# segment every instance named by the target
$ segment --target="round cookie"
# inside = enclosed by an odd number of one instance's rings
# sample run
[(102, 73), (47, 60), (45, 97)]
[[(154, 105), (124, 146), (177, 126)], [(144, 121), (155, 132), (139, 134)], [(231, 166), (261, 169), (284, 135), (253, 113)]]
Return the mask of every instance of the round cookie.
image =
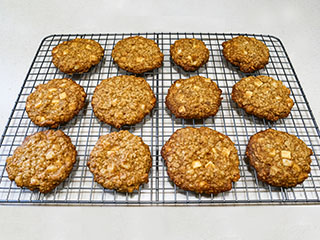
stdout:
[(100, 137), (93, 149), (90, 155), (90, 159), (87, 164), (94, 176), (94, 180), (100, 184), (105, 188), (114, 189), (120, 192), (133, 192), (134, 190), (138, 190), (140, 185), (148, 182), (148, 174), (152, 165), (152, 160), (149, 148), (140, 137), (136, 136), (125, 130), (125, 131), (114, 132)]
[(208, 117), (216, 115), (217, 112), (221, 103), (221, 95), (222, 91), (218, 88), (217, 84), (210, 79), (200, 76), (195, 76), (188, 79), (180, 79), (174, 82), (168, 91), (165, 102), (166, 105), (170, 110), (177, 118), (192, 119), (199, 119)]
[(234, 144), (229, 137), (216, 131), (206, 127), (195, 128), (187, 127), (176, 131), (165, 144), (161, 150), (161, 154), (167, 165), (167, 171), (170, 178), (179, 188), (192, 191), (199, 193), (216, 194), (221, 192), (228, 191), (232, 188), (232, 182), (236, 182), (240, 178), (238, 154)]
[(122, 75), (103, 80), (95, 89), (91, 102), (95, 116), (101, 121), (118, 128), (124, 125), (132, 125), (141, 122), (145, 116), (152, 110), (155, 105), (156, 101), (155, 95), (149, 85), (144, 78), (126, 75)]
[(239, 67), (240, 71), (247, 73), (250, 73), (263, 68), (268, 64), (269, 58), (269, 50), (267, 46), (262, 42), (254, 38), (243, 36), (239, 36), (227, 41), (222, 43), (223, 49), (223, 55), (228, 61), (234, 65)]
[(36, 125), (41, 126), (48, 126), (54, 128), (58, 127), (62, 123), (70, 121), (73, 117), (77, 115), (82, 108), (83, 108), (85, 104), (86, 94), (81, 86), (72, 80), (67, 78), (62, 79), (54, 79), (45, 84), (41, 84), (37, 86), (35, 91), (28, 96), (26, 103), (26, 111), (29, 117)]
[(161, 52), (157, 44), (152, 40), (139, 36), (135, 36), (133, 37), (129, 37), (119, 41), (117, 43), (112, 51), (112, 57), (119, 67), (129, 72), (137, 74), (143, 73), (160, 67), (162, 64), (164, 56)]
[(173, 45), (170, 46), (170, 53), (173, 60), (176, 64), (180, 66), (186, 71), (195, 71), (203, 65), (206, 64), (209, 58), (209, 51), (203, 41), (193, 38), (191, 39), (180, 39), (175, 41)]
[(246, 151), (246, 155), (248, 158), (249, 162), (256, 170), (258, 179), (273, 186), (282, 187), (293, 187), (303, 182), (308, 176), (310, 169), (312, 151), (304, 142), (293, 135), (272, 129), (266, 129), (268, 130), (261, 131), (251, 136)]
[(42, 193), (47, 193), (51, 191), (68, 177), (76, 160), (77, 152), (69, 137), (60, 130), (55, 131), (53, 130), (49, 130), (45, 131), (39, 132), (25, 138), (21, 146), (17, 147), (12, 156), (8, 157), (6, 161), (6, 170), (11, 181), (15, 181), (16, 185), (20, 187), (27, 187), (32, 191), (38, 189)]
[(63, 42), (52, 49), (52, 61), (55, 66), (61, 71), (67, 74), (82, 73), (88, 72), (92, 66), (96, 65), (100, 62), (104, 55), (104, 50), (99, 43), (93, 40), (77, 38), (72, 40)]
[(286, 87), (284, 86), (282, 82), (267, 76), (251, 76), (242, 79), (233, 86), (232, 95), (232, 99), (237, 103), (239, 107), (243, 108), (248, 114), (252, 114), (260, 118), (264, 118), (268, 120), (275, 121), (281, 118), (284, 118), (288, 116), (294, 104), (293, 100), (289, 96), (291, 91)]

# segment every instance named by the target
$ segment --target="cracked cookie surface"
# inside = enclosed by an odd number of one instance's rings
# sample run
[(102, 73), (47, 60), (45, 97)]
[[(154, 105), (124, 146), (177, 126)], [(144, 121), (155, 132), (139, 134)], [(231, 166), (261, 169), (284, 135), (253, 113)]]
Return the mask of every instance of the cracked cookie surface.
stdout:
[(148, 146), (143, 141), (141, 137), (136, 136), (125, 130), (125, 131), (114, 132), (100, 137), (98, 141), (90, 154), (90, 159), (87, 165), (94, 176), (94, 180), (100, 184), (105, 188), (114, 189), (120, 192), (133, 192), (134, 190), (138, 190), (140, 185), (148, 182), (148, 176), (152, 163), (151, 153)]
[(308, 177), (308, 173), (312, 170), (310, 168), (312, 151), (304, 142), (295, 136), (290, 134), (272, 129), (266, 129), (268, 130), (261, 131), (251, 136), (246, 151), (246, 155), (248, 158), (249, 162), (256, 170), (258, 179), (273, 186), (282, 187), (293, 187), (303, 182)]
[(133, 37), (129, 37), (119, 41), (117, 43), (112, 51), (112, 57), (115, 63), (117, 63), (119, 67), (129, 72), (137, 74), (143, 73), (160, 67), (162, 64), (164, 56), (161, 52), (159, 47), (153, 40), (149, 39), (139, 36), (135, 36)]
[(67, 178), (72, 170), (73, 166), (76, 161), (77, 152), (69, 137), (60, 130), (56, 131), (52, 130), (45, 131), (36, 133), (25, 138), (21, 146), (17, 147), (12, 156), (8, 157), (6, 161), (7, 164), (6, 169), (10, 180), (15, 181), (16, 185), (20, 187), (26, 187), (33, 191), (34, 190), (39, 189), (40, 192), (45, 193), (52, 191), (57, 186)]
[(286, 87), (285, 87), (281, 81), (272, 78), (267, 76), (251, 76), (242, 79), (233, 86), (232, 95), (232, 99), (237, 103), (239, 107), (244, 109), (248, 114), (252, 114), (260, 118), (264, 118), (268, 120), (275, 121), (281, 118), (284, 118), (288, 116), (294, 104), (293, 100), (289, 96), (291, 91)]
[(188, 79), (180, 79), (174, 82), (168, 91), (165, 102), (166, 105), (170, 110), (177, 118), (192, 119), (199, 119), (208, 117), (216, 115), (217, 112), (221, 103), (221, 95), (222, 91), (218, 88), (217, 84), (210, 79), (200, 76), (195, 76)]
[(95, 89), (92, 99), (92, 105), (95, 116), (101, 121), (118, 128), (124, 125), (132, 125), (141, 122), (146, 115), (152, 110), (156, 102), (155, 96), (150, 86), (144, 78), (126, 75), (122, 75), (103, 80)]
[(239, 165), (239, 161), (237, 151), (233, 143), (228, 136), (206, 127), (195, 128), (187, 127), (176, 131), (165, 144), (161, 150), (161, 154), (166, 164), (169, 177), (179, 188), (199, 193), (216, 194), (221, 192), (228, 191), (232, 188), (232, 182), (236, 182), (240, 178)]
[(262, 42), (254, 38), (243, 36), (239, 36), (227, 41), (223, 42), (222, 47), (223, 45), (223, 54), (226, 59), (227, 60), (234, 65), (239, 67), (240, 71), (247, 73), (253, 72), (260, 69), (264, 68), (268, 64), (269, 58), (269, 50), (267, 46)]
[(84, 73), (89, 71), (92, 66), (96, 65), (100, 62), (104, 55), (104, 50), (99, 43), (95, 41), (90, 39), (85, 39), (77, 38), (72, 40), (63, 42), (52, 49), (52, 61), (55, 66), (62, 72), (67, 74)]
[(203, 41), (193, 38), (191, 39), (180, 39), (175, 41), (174, 44), (170, 46), (170, 53), (173, 60), (176, 64), (180, 66), (186, 71), (195, 71), (205, 64), (206, 64), (209, 58), (209, 51)]
[(78, 84), (71, 79), (65, 78), (63, 79), (54, 79), (45, 84), (41, 84), (37, 86), (35, 91), (28, 96), (26, 103), (26, 110), (28, 115), (32, 122), (39, 126), (48, 126), (54, 128), (58, 127), (62, 123), (70, 121), (73, 117), (77, 115), (82, 108), (83, 108), (85, 104), (86, 94), (84, 91), (83, 87)]

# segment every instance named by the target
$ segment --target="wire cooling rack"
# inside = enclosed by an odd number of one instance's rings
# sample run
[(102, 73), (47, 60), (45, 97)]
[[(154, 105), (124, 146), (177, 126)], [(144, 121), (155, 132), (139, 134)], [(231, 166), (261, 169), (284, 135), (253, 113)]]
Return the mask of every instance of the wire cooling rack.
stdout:
[[(247, 114), (234, 103), (231, 99), (232, 86), (243, 77), (249, 75), (242, 72), (224, 60), (221, 43), (240, 34), (208, 33), (154, 33), (124, 34), (84, 34), (52, 35), (47, 37), (42, 41), (30, 68), (1, 139), (0, 156), (0, 203), (31, 204), (83, 204), (114, 205), (118, 204), (165, 205), (191, 205), (273, 203), (315, 203), (320, 202), (320, 177), (319, 156), (320, 150), (319, 131), (306, 98), (283, 45), (279, 39), (270, 35), (241, 34), (256, 38), (264, 42), (270, 50), (270, 57), (269, 64), (263, 69), (254, 73), (254, 75), (267, 75), (282, 81), (291, 91), (295, 105), (287, 118), (274, 122), (265, 121)], [(93, 181), (93, 177), (86, 165), (90, 152), (100, 136), (118, 130), (110, 126), (99, 122), (94, 115), (90, 103), (94, 89), (101, 80), (114, 76), (128, 73), (118, 68), (112, 61), (111, 54), (114, 45), (122, 38), (138, 35), (155, 40), (164, 54), (163, 66), (143, 75), (151, 86), (157, 98), (157, 104), (153, 111), (140, 123), (133, 126), (122, 127), (134, 134), (142, 137), (145, 143), (149, 145), (152, 154), (153, 164), (149, 176), (149, 182), (141, 186), (139, 190), (131, 194), (125, 194), (103, 188)], [(5, 162), (7, 157), (13, 154), (14, 149), (21, 144), (26, 136), (46, 129), (35, 125), (29, 120), (25, 110), (25, 102), (28, 95), (33, 92), (36, 86), (55, 78), (71, 77), (60, 72), (52, 63), (51, 52), (52, 48), (62, 42), (78, 37), (97, 40), (105, 50), (105, 56), (101, 62), (88, 73), (72, 76), (73, 80), (82, 85), (87, 93), (87, 105), (73, 120), (59, 128), (69, 135), (78, 152), (77, 161), (69, 177), (51, 193), (43, 194), (20, 188), (10, 181), (5, 170)], [(160, 154), (161, 148), (174, 131), (187, 126), (199, 127), (204, 126), (210, 127), (227, 135), (234, 141), (239, 154), (240, 166), (240, 180), (234, 184), (231, 191), (215, 195), (201, 195), (179, 189), (170, 180), (166, 172), (166, 167)], [(259, 131), (270, 127), (296, 135), (306, 143), (313, 151), (311, 169), (308, 179), (294, 188), (278, 188), (272, 187), (257, 180), (256, 172), (244, 161), (245, 150), (249, 137)], [(220, 109), (215, 117), (202, 120), (186, 120), (176, 119), (165, 106), (165, 97), (170, 86), (175, 80), (182, 78), (188, 78), (195, 75), (200, 75), (215, 80), (222, 91), (223, 100)], [(170, 46), (176, 40), (183, 38), (199, 38), (209, 47), (210, 55), (208, 63), (197, 71), (191, 73), (185, 72), (174, 64), (170, 58)]]

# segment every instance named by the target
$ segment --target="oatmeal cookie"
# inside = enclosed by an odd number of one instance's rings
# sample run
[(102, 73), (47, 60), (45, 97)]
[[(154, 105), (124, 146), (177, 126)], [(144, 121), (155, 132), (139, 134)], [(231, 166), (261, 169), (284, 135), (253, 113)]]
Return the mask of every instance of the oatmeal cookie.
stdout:
[(266, 129), (268, 130), (261, 131), (251, 136), (246, 151), (246, 155), (248, 158), (249, 162), (256, 170), (258, 179), (273, 186), (282, 187), (293, 187), (303, 182), (308, 177), (308, 173), (312, 170), (310, 168), (312, 151), (304, 142), (295, 136), (290, 134), (272, 129)]
[(100, 137), (90, 155), (90, 159), (87, 164), (94, 176), (94, 180), (100, 184), (105, 188), (114, 189), (120, 192), (133, 192), (134, 190), (138, 190), (140, 185), (148, 182), (148, 176), (152, 163), (151, 154), (149, 148), (140, 137), (136, 136), (125, 130), (125, 131), (114, 132)]
[(221, 95), (222, 91), (218, 88), (217, 84), (210, 79), (200, 76), (195, 76), (188, 79), (180, 79), (174, 82), (168, 91), (165, 102), (166, 105), (170, 110), (177, 118), (192, 119), (199, 119), (208, 117), (216, 115), (217, 112), (221, 103)]
[(141, 122), (145, 116), (152, 110), (156, 102), (155, 96), (150, 86), (144, 78), (126, 75), (122, 75), (103, 80), (95, 89), (92, 99), (92, 105), (95, 116), (101, 121), (118, 128), (124, 125), (132, 125)]
[(161, 150), (161, 154), (167, 166), (167, 171), (170, 178), (179, 188), (192, 191), (199, 193), (216, 194), (221, 192), (228, 191), (232, 188), (232, 182), (236, 182), (240, 178), (239, 165), (239, 161), (237, 151), (233, 143), (228, 136), (206, 127), (195, 128), (187, 127), (176, 131), (165, 144)]
[(51, 191), (68, 177), (76, 160), (77, 152), (69, 137), (60, 130), (55, 131), (53, 130), (49, 130), (45, 131), (39, 132), (25, 138), (21, 146), (17, 147), (12, 156), (8, 157), (6, 161), (6, 170), (11, 181), (15, 181), (16, 185), (20, 187), (27, 187), (32, 191), (38, 189), (42, 193), (47, 193)]
[(77, 38), (72, 40), (63, 42), (52, 49), (52, 61), (55, 66), (61, 71), (67, 74), (82, 73), (88, 72), (92, 66), (96, 65), (100, 62), (104, 55), (104, 50), (99, 43), (93, 40)]
[(268, 64), (269, 58), (269, 50), (267, 46), (262, 42), (254, 38), (243, 36), (239, 36), (227, 41), (222, 44), (223, 48), (223, 55), (228, 61), (234, 65), (239, 67), (240, 71), (247, 73), (250, 73), (263, 68)]
[(85, 104), (86, 94), (81, 86), (72, 80), (67, 78), (62, 79), (54, 79), (45, 84), (41, 84), (37, 86), (35, 91), (28, 96), (26, 103), (26, 111), (29, 117), (36, 125), (41, 126), (48, 126), (54, 128), (58, 127), (62, 123), (70, 121), (73, 117), (77, 115), (82, 108), (83, 108)]
[(243, 108), (248, 114), (252, 114), (260, 118), (264, 118), (268, 120), (275, 121), (281, 118), (284, 118), (288, 116), (294, 104), (293, 100), (289, 96), (291, 91), (286, 87), (284, 86), (282, 82), (267, 76), (251, 76), (242, 79), (233, 86), (232, 95), (232, 99), (237, 103), (239, 107)]
[(117, 43), (112, 51), (112, 57), (119, 67), (129, 72), (137, 74), (143, 73), (160, 67), (162, 64), (164, 56), (161, 52), (157, 44), (152, 40), (139, 36), (135, 36), (133, 37), (129, 37), (122, 40)]
[(173, 60), (176, 64), (180, 66), (186, 71), (195, 71), (202, 66), (207, 63), (207, 62), (209, 58), (209, 51), (203, 41), (193, 38), (191, 39), (180, 39), (174, 42), (174, 43), (170, 48), (170, 53)]

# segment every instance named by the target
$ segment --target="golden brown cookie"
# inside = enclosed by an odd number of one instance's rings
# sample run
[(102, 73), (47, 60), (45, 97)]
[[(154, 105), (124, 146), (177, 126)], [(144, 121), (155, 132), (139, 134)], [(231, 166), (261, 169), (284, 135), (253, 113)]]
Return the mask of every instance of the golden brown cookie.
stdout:
[(95, 116), (101, 121), (118, 128), (124, 125), (132, 125), (141, 122), (145, 116), (152, 110), (156, 102), (155, 96), (150, 86), (144, 78), (126, 75), (122, 75), (103, 80), (95, 89), (92, 99), (92, 105)]
[(221, 95), (222, 91), (218, 88), (217, 84), (210, 79), (200, 76), (195, 76), (188, 79), (180, 79), (174, 82), (168, 91), (165, 101), (166, 105), (170, 110), (177, 118), (192, 119), (199, 119), (208, 117), (216, 115), (217, 112), (221, 103)]
[(301, 140), (295, 136), (290, 134), (272, 129), (266, 129), (268, 130), (261, 131), (251, 136), (246, 151), (249, 162), (256, 170), (258, 179), (273, 186), (282, 187), (293, 187), (303, 182), (308, 176), (310, 169), (312, 150)]
[(291, 91), (286, 87), (284, 86), (282, 82), (267, 76), (251, 76), (242, 79), (233, 86), (232, 95), (232, 99), (237, 103), (239, 107), (243, 108), (247, 113), (252, 114), (260, 118), (264, 118), (268, 120), (275, 121), (281, 118), (284, 118), (288, 116), (294, 104), (293, 100), (289, 96)]
[(243, 36), (239, 36), (227, 41), (222, 44), (223, 48), (223, 55), (228, 61), (234, 65), (239, 67), (240, 71), (247, 73), (253, 72), (260, 69), (264, 68), (268, 64), (269, 58), (269, 50), (267, 46), (262, 42), (254, 38)]
[(186, 71), (194, 71), (196, 70), (205, 64), (206, 64), (209, 58), (209, 51), (203, 41), (193, 38), (191, 39), (180, 39), (175, 41), (173, 45), (171, 45), (170, 49), (170, 53), (173, 60), (176, 64), (180, 66)]
[(129, 37), (122, 40), (117, 43), (114, 48), (112, 52), (112, 57), (119, 67), (129, 72), (138, 74), (153, 70), (153, 69), (158, 68), (162, 65), (164, 55), (161, 53), (160, 49), (156, 43), (152, 40), (139, 36), (135, 36), (133, 37)]
[(36, 125), (41, 126), (48, 126), (54, 128), (59, 126), (59, 124), (67, 122), (71, 120), (74, 116), (78, 114), (85, 104), (86, 94), (81, 86), (72, 80), (67, 78), (62, 79), (54, 79), (45, 84), (41, 84), (37, 86), (35, 91), (28, 96), (26, 103), (26, 110), (29, 117)]
[(15, 181), (16, 185), (20, 187), (27, 187), (32, 191), (38, 189), (41, 193), (46, 193), (51, 191), (68, 177), (76, 160), (77, 152), (69, 137), (60, 130), (55, 131), (53, 130), (49, 130), (45, 131), (39, 132), (25, 138), (21, 146), (17, 147), (12, 156), (8, 157), (6, 161), (6, 171), (8, 172), (8, 176), (11, 181)]
[(167, 165), (167, 171), (170, 178), (179, 188), (192, 191), (199, 193), (214, 194), (230, 190), (232, 187), (232, 182), (236, 182), (240, 178), (239, 165), (239, 161), (237, 151), (233, 143), (228, 136), (206, 127), (195, 128), (187, 127), (176, 131), (165, 144), (161, 150), (161, 154)]
[(52, 49), (52, 60), (54, 65), (61, 71), (67, 74), (82, 73), (88, 72), (92, 66), (96, 65), (100, 62), (104, 55), (104, 50), (99, 43), (93, 40), (76, 38), (72, 40), (63, 42)]
[(151, 154), (149, 148), (140, 137), (134, 135), (127, 131), (121, 131), (117, 132), (114, 132), (100, 137), (90, 155), (90, 159), (87, 164), (94, 176), (94, 180), (100, 184), (105, 188), (114, 189), (120, 192), (133, 192), (134, 190), (138, 190), (140, 185), (148, 182), (148, 176), (152, 163)]

